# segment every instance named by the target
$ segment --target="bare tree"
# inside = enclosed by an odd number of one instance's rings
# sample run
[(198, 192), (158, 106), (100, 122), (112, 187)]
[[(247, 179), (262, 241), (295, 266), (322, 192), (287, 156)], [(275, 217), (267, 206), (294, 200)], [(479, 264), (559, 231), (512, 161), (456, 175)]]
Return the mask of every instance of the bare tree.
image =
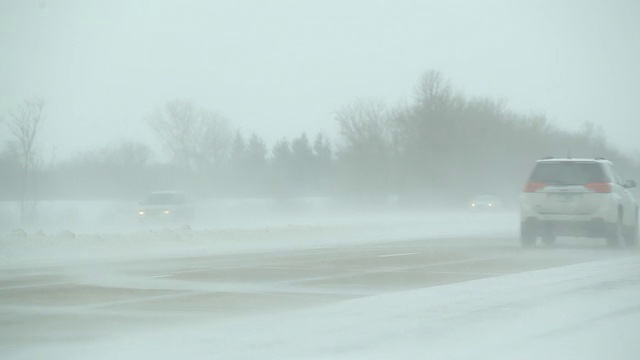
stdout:
[(587, 143), (586, 144), (593, 152), (594, 157), (604, 156), (604, 151), (605, 153), (607, 143), (605, 130), (601, 124), (596, 124), (593, 122), (584, 122), (581, 127), (579, 132), (573, 137), (575, 137)]
[(229, 154), (232, 136), (230, 129), (225, 120), (218, 115), (205, 109), (197, 107), (192, 102), (181, 100), (172, 100), (156, 110), (148, 121), (152, 129), (164, 143), (173, 155), (174, 159), (191, 169), (201, 170), (226, 159)]
[(342, 174), (352, 189), (364, 195), (384, 192), (391, 188), (391, 165), (395, 151), (395, 120), (393, 111), (389, 110), (383, 103), (376, 101), (359, 101), (344, 107), (336, 114), (336, 119), (340, 126), (341, 143), (338, 152), (338, 157), (345, 166), (342, 170)]
[(45, 103), (43, 99), (39, 98), (35, 98), (24, 101), (9, 112), (9, 119), (8, 126), (15, 139), (14, 148), (21, 162), (22, 170), (20, 185), (20, 209), (21, 223), (25, 224), (25, 201), (31, 174), (39, 160), (36, 155), (36, 139), (41, 127), (42, 120), (44, 119), (44, 111)]
[(383, 103), (376, 101), (358, 101), (348, 106), (343, 107), (336, 115), (336, 119), (340, 126), (340, 133), (345, 146), (350, 147), (372, 146), (375, 144), (384, 148), (390, 141), (392, 132), (391, 119), (387, 108)]
[(415, 98), (417, 103), (424, 107), (432, 109), (448, 104), (454, 97), (454, 93), (450, 81), (444, 77), (441, 72), (435, 70), (431, 70), (424, 73), (420, 79), (415, 89)]

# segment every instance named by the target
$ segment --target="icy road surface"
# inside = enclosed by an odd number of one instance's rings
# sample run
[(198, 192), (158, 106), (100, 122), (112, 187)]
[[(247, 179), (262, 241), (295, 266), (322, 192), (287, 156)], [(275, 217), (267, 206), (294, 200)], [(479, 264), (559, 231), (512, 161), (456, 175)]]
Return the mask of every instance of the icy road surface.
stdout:
[(608, 250), (600, 240), (561, 239), (555, 248), (521, 249), (517, 240), (517, 215), (508, 213), (483, 214), (479, 213), (382, 215), (338, 220), (272, 224), (268, 227), (199, 229), (180, 228), (147, 230), (127, 233), (6, 235), (0, 238), (0, 359), (10, 359), (458, 359), (640, 359), (640, 252), (635, 249)]

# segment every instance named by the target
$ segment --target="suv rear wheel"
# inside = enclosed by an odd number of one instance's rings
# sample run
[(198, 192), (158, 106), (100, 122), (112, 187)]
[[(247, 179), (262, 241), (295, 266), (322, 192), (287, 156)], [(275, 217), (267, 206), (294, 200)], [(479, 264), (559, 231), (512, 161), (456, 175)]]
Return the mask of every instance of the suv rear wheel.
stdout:
[(612, 248), (624, 245), (623, 244), (623, 233), (622, 218), (622, 214), (619, 213), (618, 218), (618, 222), (610, 224), (607, 230), (607, 237), (606, 235), (607, 246)]
[(638, 244), (639, 230), (638, 217), (638, 213), (636, 209), (635, 223), (631, 227), (627, 228), (624, 235), (624, 239), (627, 246), (637, 246)]
[(542, 241), (545, 245), (550, 246), (551, 246), (555, 245), (556, 241), (556, 236), (552, 233), (547, 233), (542, 236)]
[(524, 223), (525, 222), (521, 223), (521, 232), (520, 236), (521, 244), (524, 247), (531, 247), (535, 246), (536, 242), (536, 237), (532, 229), (531, 228), (530, 224)]

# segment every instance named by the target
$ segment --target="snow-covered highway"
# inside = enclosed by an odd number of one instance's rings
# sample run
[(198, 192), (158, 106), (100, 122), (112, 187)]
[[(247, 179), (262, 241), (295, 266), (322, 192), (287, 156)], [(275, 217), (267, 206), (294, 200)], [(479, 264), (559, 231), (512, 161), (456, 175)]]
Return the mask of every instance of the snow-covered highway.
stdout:
[(98, 234), (2, 236), (2, 261), (0, 277), (0, 354), (3, 359), (296, 359), (574, 359), (638, 359), (640, 350), (640, 252), (635, 249), (608, 249), (598, 240), (562, 239), (555, 248), (520, 249), (513, 213), (451, 214), (381, 214), (347, 219), (274, 224), (267, 227), (224, 228), (192, 230), (184, 228)]

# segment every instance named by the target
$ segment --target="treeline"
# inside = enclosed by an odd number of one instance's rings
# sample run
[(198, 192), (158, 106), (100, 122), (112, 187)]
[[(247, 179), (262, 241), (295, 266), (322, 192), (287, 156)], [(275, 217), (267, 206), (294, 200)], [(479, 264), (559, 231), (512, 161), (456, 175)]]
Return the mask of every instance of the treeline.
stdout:
[[(640, 180), (638, 163), (608, 145), (602, 127), (587, 123), (578, 131), (563, 130), (555, 126), (542, 114), (522, 115), (509, 110), (503, 102), (481, 97), (469, 97), (456, 90), (439, 72), (429, 71), (419, 80), (412, 99), (401, 105), (391, 106), (372, 100), (357, 101), (345, 106), (335, 114), (340, 131), (331, 138), (324, 134), (303, 134), (291, 139), (284, 138), (270, 146), (256, 134), (245, 134), (234, 130), (230, 123), (215, 113), (187, 101), (173, 100), (156, 109), (147, 120), (150, 131), (155, 133), (169, 156), (167, 161), (157, 161), (158, 156), (145, 144), (127, 141), (87, 152), (62, 161), (46, 160), (36, 152), (37, 128), (30, 139), (13, 130), (14, 138), (0, 155), (0, 200), (73, 199), (137, 199), (154, 190), (183, 189), (208, 197), (260, 197), (345, 196), (364, 202), (383, 201), (391, 196), (403, 203), (421, 205), (449, 203), (454, 206), (477, 194), (492, 194), (514, 200), (536, 159), (547, 156), (604, 157), (613, 160), (623, 174)], [(33, 121), (27, 108), (34, 102), (24, 102), (9, 118), (10, 129), (15, 129), (17, 123)], [(31, 147), (23, 146), (30, 140)]]
[(593, 158), (602, 157), (612, 160), (624, 175), (639, 177), (639, 164), (607, 144), (603, 128), (592, 123), (584, 123), (580, 131), (566, 131), (555, 126), (542, 114), (522, 115), (509, 110), (503, 102), (481, 97), (468, 97), (457, 91), (439, 72), (431, 71), (423, 75), (416, 87), (414, 97), (408, 105), (389, 107), (374, 101), (360, 101), (344, 107), (336, 116), (341, 128), (338, 156), (345, 177), (341, 182), (352, 186), (351, 190), (368, 194), (397, 194), (406, 202), (429, 203), (458, 202), (478, 194), (495, 194), (514, 201), (529, 173), (535, 160), (545, 157), (577, 157)]
[[(32, 171), (29, 179), (27, 200), (136, 199), (140, 198), (151, 191), (170, 189), (188, 190), (200, 196), (215, 197), (274, 197), (283, 198), (297, 196), (327, 196), (333, 192), (332, 176), (334, 161), (330, 143), (322, 133), (310, 140), (305, 133), (290, 140), (283, 138), (270, 149), (256, 134), (246, 137), (238, 132), (231, 140), (227, 155), (204, 167), (196, 169), (177, 161), (153, 162), (152, 150), (147, 145), (127, 141), (78, 155)], [(21, 181), (21, 165), (17, 158), (5, 152), (0, 159), (0, 175), (3, 179), (0, 194), (0, 200), (19, 200)]]

